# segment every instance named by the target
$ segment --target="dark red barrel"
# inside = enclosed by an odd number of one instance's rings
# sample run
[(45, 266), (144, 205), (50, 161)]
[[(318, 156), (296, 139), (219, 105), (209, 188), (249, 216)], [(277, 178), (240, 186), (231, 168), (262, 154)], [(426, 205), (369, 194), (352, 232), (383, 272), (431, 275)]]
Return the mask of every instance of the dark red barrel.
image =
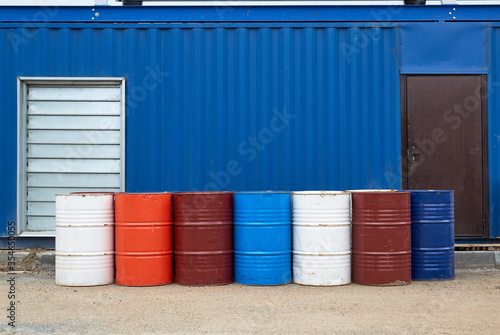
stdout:
[(174, 194), (174, 237), (175, 281), (181, 285), (199, 286), (228, 284), (233, 282), (233, 240), (232, 223), (233, 196), (232, 192), (187, 192)]
[(352, 191), (352, 218), (353, 274), (352, 279), (354, 283), (366, 285), (403, 285), (411, 282), (411, 205), (409, 192), (379, 191)]

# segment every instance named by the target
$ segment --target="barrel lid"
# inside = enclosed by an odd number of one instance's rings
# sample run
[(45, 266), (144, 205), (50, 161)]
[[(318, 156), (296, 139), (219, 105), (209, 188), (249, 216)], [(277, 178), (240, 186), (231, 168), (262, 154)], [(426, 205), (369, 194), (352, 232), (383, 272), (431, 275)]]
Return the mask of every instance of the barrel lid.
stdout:
[(235, 194), (288, 194), (291, 192), (289, 191), (279, 191), (268, 190), (264, 191), (239, 191), (233, 193)]
[(176, 192), (173, 194), (178, 195), (185, 195), (183, 194), (190, 195), (208, 195), (227, 194), (233, 194), (233, 192), (231, 191), (196, 191), (192, 192)]
[(428, 189), (430, 190), (406, 190), (404, 191), (415, 193), (447, 193), (454, 192), (454, 190), (432, 190)]
[(56, 196), (64, 197), (62, 196), (69, 197), (73, 197), (71, 196), (78, 197), (98, 196), (113, 196), (116, 194), (112, 192), (73, 192), (75, 193), (65, 194), (56, 194)]
[(172, 194), (169, 192), (135, 192), (118, 192), (115, 194), (126, 195), (159, 195)]
[(346, 192), (351, 192), (349, 193), (358, 192), (399, 192), (398, 190), (394, 189), (357, 189), (355, 190), (346, 190)]
[(291, 193), (294, 195), (345, 195), (349, 193), (345, 191), (335, 191), (321, 190), (319, 191), (295, 191)]
[(100, 194), (113, 195), (119, 192), (108, 192), (104, 191), (100, 192), (96, 191), (98, 192), (72, 192), (69, 194), (74, 195), (79, 195), (86, 194), (84, 195), (90, 194), (88, 195), (96, 194)]

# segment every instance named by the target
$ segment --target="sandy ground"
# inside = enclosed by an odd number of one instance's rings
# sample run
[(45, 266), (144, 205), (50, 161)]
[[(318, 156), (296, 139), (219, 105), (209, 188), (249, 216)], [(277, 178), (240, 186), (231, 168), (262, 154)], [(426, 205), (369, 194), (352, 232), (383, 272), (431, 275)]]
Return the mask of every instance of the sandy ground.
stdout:
[(54, 333), (59, 334), (163, 334), (170, 333), (193, 334), (232, 334), (236, 333), (303, 334), (500, 334), (500, 270), (459, 270), (455, 280), (443, 282), (414, 282), (409, 286), (389, 287), (369, 287), (352, 284), (340, 287), (309, 287), (290, 284), (277, 287), (252, 287), (235, 284), (216, 287), (184, 287), (177, 285), (138, 288), (113, 285), (94, 287), (60, 287), (55, 285), (53, 275), (16, 274), (16, 327), (14, 331), (7, 324), (8, 286), (6, 273), (0, 275), (1, 316), (0, 333), (32, 334)]

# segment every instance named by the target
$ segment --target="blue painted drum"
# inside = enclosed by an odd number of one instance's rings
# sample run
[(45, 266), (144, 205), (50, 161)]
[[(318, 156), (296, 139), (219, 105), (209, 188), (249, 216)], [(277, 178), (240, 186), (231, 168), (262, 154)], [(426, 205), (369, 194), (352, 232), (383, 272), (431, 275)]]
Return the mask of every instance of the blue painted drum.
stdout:
[(454, 191), (446, 190), (411, 190), (411, 219), (412, 223), (411, 227), (412, 241), (412, 280), (447, 280), (455, 278), (454, 255)]
[(234, 194), (234, 228), (234, 278), (237, 283), (249, 285), (277, 285), (286, 284), (292, 282), (291, 263), (292, 254), (291, 249), (292, 244), (291, 237), (291, 209), (290, 192), (240, 192)]

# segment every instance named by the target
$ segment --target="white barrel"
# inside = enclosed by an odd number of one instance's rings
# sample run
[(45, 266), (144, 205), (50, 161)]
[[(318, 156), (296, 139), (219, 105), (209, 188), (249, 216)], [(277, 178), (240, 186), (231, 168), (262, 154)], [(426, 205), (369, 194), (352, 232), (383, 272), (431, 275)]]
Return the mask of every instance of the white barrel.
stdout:
[(89, 286), (110, 284), (114, 282), (114, 194), (71, 194), (69, 195), (56, 195), (56, 272), (55, 281), (57, 285), (72, 286)]
[(351, 227), (350, 210), (351, 198), (350, 193), (331, 191), (307, 191), (305, 192), (292, 192), (293, 220), (293, 282), (298, 284), (320, 286), (342, 285), (351, 283)]

